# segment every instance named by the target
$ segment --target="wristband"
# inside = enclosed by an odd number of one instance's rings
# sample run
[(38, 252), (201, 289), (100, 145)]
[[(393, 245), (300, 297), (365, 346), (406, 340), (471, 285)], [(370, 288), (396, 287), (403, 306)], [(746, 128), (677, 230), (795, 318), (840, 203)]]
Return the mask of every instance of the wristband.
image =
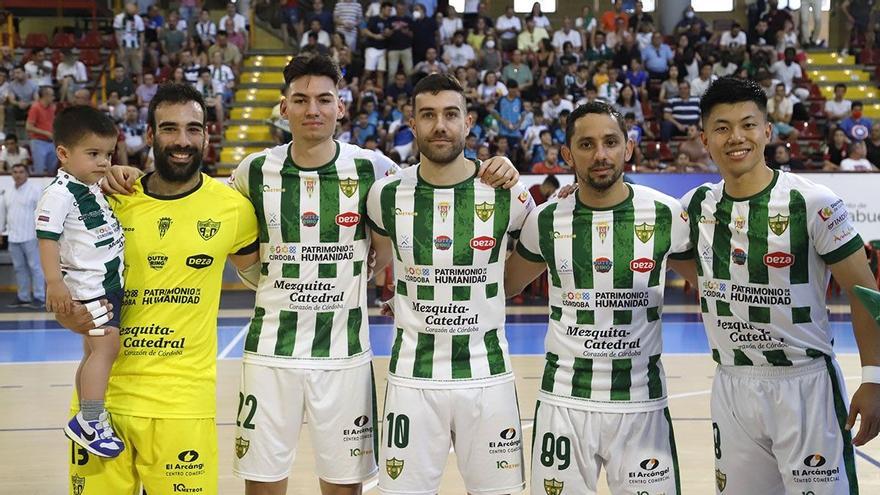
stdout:
[(880, 384), (880, 366), (862, 366), (862, 383), (871, 383)]

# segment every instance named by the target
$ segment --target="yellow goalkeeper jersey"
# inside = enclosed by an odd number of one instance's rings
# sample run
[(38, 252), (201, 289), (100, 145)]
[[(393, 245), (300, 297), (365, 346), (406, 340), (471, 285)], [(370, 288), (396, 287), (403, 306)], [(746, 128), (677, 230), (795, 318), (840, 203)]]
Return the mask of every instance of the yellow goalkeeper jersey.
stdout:
[(171, 197), (153, 196), (139, 180), (132, 196), (113, 195), (109, 201), (123, 228), (125, 236), (125, 289), (120, 328), (120, 351), (113, 367), (106, 396), (107, 407), (112, 413), (153, 418), (203, 418), (216, 417), (216, 390), (217, 321), (223, 271), (227, 255), (255, 251), (258, 234), (256, 219), (252, 205), (242, 195), (204, 174), (199, 186), (190, 193)]

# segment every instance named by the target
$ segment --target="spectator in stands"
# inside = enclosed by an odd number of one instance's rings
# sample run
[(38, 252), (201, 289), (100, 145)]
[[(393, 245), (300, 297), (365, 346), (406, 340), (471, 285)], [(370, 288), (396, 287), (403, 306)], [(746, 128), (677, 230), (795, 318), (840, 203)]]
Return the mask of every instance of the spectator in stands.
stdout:
[[(494, 111), (494, 115), (499, 123), (499, 135), (506, 138), (510, 151), (513, 152), (518, 148), (519, 142), (522, 137), (521, 125), (523, 116), (523, 105), (520, 95), (520, 87), (518, 83), (515, 79), (509, 79), (506, 84), (508, 90), (508, 94), (497, 102)], [(515, 164), (518, 162), (511, 157), (511, 161)]]
[(669, 69), (672, 64), (674, 56), (670, 46), (663, 42), (662, 33), (656, 32), (652, 36), (651, 46), (642, 51), (642, 58), (649, 74), (652, 79), (666, 79)]
[(851, 113), (852, 101), (844, 98), (847, 90), (847, 85), (838, 82), (834, 87), (834, 98), (826, 101), (824, 107), (827, 119), (827, 125), (831, 128), (835, 127)]
[(849, 146), (849, 156), (841, 161), (839, 171), (844, 172), (874, 172), (878, 171), (877, 167), (866, 158), (867, 152), (865, 141), (858, 140), (852, 142)]
[(139, 119), (142, 121), (146, 121), (147, 110), (150, 102), (153, 98), (158, 90), (158, 86), (155, 81), (155, 76), (150, 73), (145, 73), (143, 77), (143, 82), (137, 87), (135, 91), (137, 106), (139, 109)]
[(240, 52), (246, 51), (248, 39), (247, 37), (248, 31), (234, 31), (234, 20), (227, 18), (224, 24), (218, 30), (218, 34), (221, 30), (226, 32), (230, 44), (236, 46)]
[(509, 52), (516, 48), (519, 34), (523, 29), (522, 23), (519, 17), (514, 15), (514, 10), (512, 5), (508, 5), (505, 9), (505, 13), (496, 20), (495, 29), (500, 39), (502, 51)]
[(145, 39), (144, 35), (145, 27), (143, 20), (137, 12), (137, 6), (135, 2), (129, 0), (125, 5), (125, 10), (114, 17), (113, 26), (116, 33), (118, 49), (118, 58), (117, 62), (122, 64), (128, 72), (139, 76), (142, 72), (142, 67), (144, 56)]
[(863, 105), (861, 101), (853, 101), (851, 107), (851, 111), (848, 117), (841, 121), (840, 126), (851, 141), (858, 141), (866, 139), (871, 135), (872, 121), (870, 118), (864, 117), (862, 113)]
[(86, 88), (80, 88), (74, 92), (73, 98), (71, 102), (71, 106), (84, 105), (90, 106), (94, 106), (91, 100), (91, 91)]
[(549, 39), (549, 35), (545, 29), (536, 26), (535, 20), (531, 15), (526, 18), (525, 30), (521, 31), (517, 38), (517, 49), (526, 54), (537, 52), (539, 50), (541, 41), (545, 39)]
[(496, 39), (493, 34), (485, 38), (481, 51), (477, 54), (478, 58), (476, 66), (477, 69), (482, 72), (500, 72), (502, 68), (503, 60), (502, 54), (498, 47)]
[(847, 19), (847, 25), (850, 33), (848, 45), (848, 49), (851, 53), (855, 48), (861, 47), (865, 40), (865, 36), (868, 29), (873, 2), (866, 0), (844, 0), (841, 6), (841, 8)]
[(312, 19), (309, 24), (309, 28), (302, 36), (300, 42), (300, 47), (305, 47), (308, 42), (308, 33), (314, 33), (317, 38), (317, 43), (323, 45), (329, 49), (330, 45), (330, 37), (327, 31), (323, 30), (319, 19)]
[(476, 55), (472, 47), (464, 43), (465, 35), (463, 31), (457, 31), (452, 39), (452, 44), (443, 46), (443, 61), (452, 69), (456, 69), (459, 67), (467, 67), (476, 63)]
[(352, 143), (356, 143), (360, 146), (364, 145), (368, 137), (373, 136), (377, 133), (376, 126), (369, 122), (367, 112), (363, 111), (359, 111), (357, 114), (357, 118), (356, 123), (352, 127), (351, 133), (352, 137)]
[(772, 44), (776, 39), (776, 32), (784, 30), (785, 21), (792, 21), (791, 15), (784, 9), (778, 9), (778, 0), (768, 0), (768, 9), (762, 18), (762, 19), (766, 21), (768, 26), (767, 33), (769, 36), (769, 40)]
[[(802, 0), (800, 10), (800, 21), (801, 43), (804, 47), (819, 46), (819, 37), (822, 29), (821, 0)], [(813, 20), (812, 32), (809, 28), (811, 16)], [(812, 8), (812, 16), (809, 14)]]
[(387, 136), (387, 140), (391, 151), (396, 152), (400, 157), (402, 162), (408, 162), (415, 158), (415, 152), (413, 144), (415, 140), (413, 131), (409, 124), (413, 116), (413, 105), (407, 100), (402, 106), (401, 116), (389, 125)]
[(119, 94), (116, 90), (108, 92), (106, 101), (99, 105), (98, 109), (104, 112), (117, 124), (123, 120), (125, 116), (127, 105), (120, 100)]
[(224, 88), (224, 102), (229, 104), (232, 100), (235, 87), (235, 76), (231, 67), (223, 63), (223, 56), (221, 52), (215, 51), (212, 56), (212, 64), (207, 67), (211, 70), (212, 78), (222, 84)]
[(614, 56), (614, 52), (607, 46), (605, 32), (597, 31), (594, 35), (594, 41), (591, 47), (586, 51), (586, 58), (589, 62), (600, 61), (608, 61), (612, 60)]
[(549, 99), (543, 102), (541, 106), (541, 111), (544, 118), (548, 121), (552, 121), (558, 119), (561, 112), (567, 110), (570, 112), (574, 110), (574, 106), (570, 100), (563, 98), (561, 94), (557, 91), (553, 91), (548, 95)]
[(128, 157), (128, 163), (134, 165), (138, 165), (143, 163), (147, 149), (145, 138), (146, 126), (144, 121), (140, 119), (140, 114), (138, 106), (129, 104), (126, 108), (126, 113), (125, 118), (120, 125), (120, 129), (124, 135), (126, 150)]
[(793, 21), (788, 20), (785, 21), (783, 29), (776, 32), (776, 51), (779, 53), (783, 53), (786, 48), (794, 48), (796, 51), (801, 47), (799, 46), (797, 33), (794, 29)]
[(168, 15), (167, 22), (159, 35), (160, 42), (163, 53), (168, 54), (173, 58), (184, 46), (187, 36), (187, 29), (186, 22), (180, 19), (177, 11), (171, 11)]
[(593, 15), (591, 5), (584, 5), (582, 8), (582, 14), (575, 20), (575, 26), (581, 36), (581, 46), (585, 48), (592, 45), (594, 40), (594, 34), (596, 33), (598, 26), (598, 19)]
[(687, 139), (681, 142), (678, 149), (678, 153), (684, 153), (688, 158), (689, 163), (693, 164), (704, 170), (708, 170), (709, 166), (711, 162), (711, 158), (706, 148), (703, 144), (700, 138), (700, 128), (696, 125), (689, 125), (687, 128)]
[(402, 64), (404, 73), (407, 74), (413, 69), (413, 52), (412, 47), (414, 38), (414, 34), (412, 30), (413, 18), (408, 14), (407, 7), (407, 3), (403, 0), (398, 0), (397, 5), (397, 14), (391, 18), (390, 25), (391, 29), (391, 33), (387, 40), (387, 53), (388, 73), (390, 78), (397, 74), (399, 64)]
[(126, 68), (118, 64), (113, 70), (113, 78), (106, 83), (106, 90), (108, 94), (115, 91), (118, 95), (123, 104), (135, 103), (136, 101), (135, 88), (133, 83), (126, 73)]
[(629, 113), (633, 113), (635, 120), (640, 122), (644, 121), (643, 111), (640, 103), (635, 93), (635, 89), (629, 84), (625, 84), (620, 89), (618, 98), (612, 103), (621, 115), (625, 115)]
[(311, 21), (315, 19), (319, 20), (322, 29), (329, 33), (334, 31), (334, 25), (333, 14), (325, 8), (323, 0), (313, 0), (312, 5), (312, 11), (308, 13), (305, 20), (306, 24), (311, 24)]
[(553, 175), (548, 175), (541, 184), (535, 184), (528, 189), (537, 206), (545, 202), (556, 193), (560, 186), (558, 179)]
[(437, 59), (437, 49), (432, 47), (426, 50), (425, 56), (425, 60), (417, 64), (413, 69), (412, 74), (418, 78), (434, 73), (444, 73), (449, 70), (445, 63)]
[(33, 169), (35, 175), (54, 175), (57, 165), (57, 158), (53, 141), (53, 126), (56, 110), (56, 106), (54, 102), (54, 89), (50, 86), (39, 87), (38, 93), (39, 97), (29, 109), (26, 122), (26, 130), (29, 136), (31, 152), (33, 157)]
[(848, 149), (849, 141), (844, 130), (838, 127), (833, 130), (829, 141), (824, 147), (824, 155), (823, 170), (828, 171), (833, 171), (838, 170), (841, 163), (844, 158), (848, 157), (849, 151)]
[(767, 101), (767, 112), (769, 119), (773, 126), (773, 142), (778, 142), (779, 138), (788, 141), (795, 141), (798, 137), (799, 133), (791, 124), (793, 109), (793, 103), (790, 97), (786, 93), (784, 83), (778, 83), (776, 86), (774, 96)]
[(784, 50), (784, 59), (776, 62), (771, 67), (771, 71), (775, 77), (785, 84), (787, 94), (791, 93), (795, 79), (799, 79), (803, 77), (801, 66), (795, 60), (796, 52), (795, 48), (789, 47)]
[(699, 76), (699, 66), (702, 61), (702, 58), (695, 45), (691, 43), (687, 35), (680, 35), (675, 49), (673, 61), (679, 68), (680, 72), (686, 80), (690, 81)]
[(367, 24), (361, 31), (365, 39), (365, 77), (370, 78), (375, 75), (377, 83), (380, 87), (384, 86), (385, 75), (387, 62), (387, 38), (391, 35), (390, 22), (392, 4), (387, 1), (382, 2), (379, 15), (369, 18)]
[(679, 92), (679, 97), (668, 99), (664, 112), (663, 120), (661, 123), (661, 140), (666, 143), (675, 135), (686, 135), (688, 125), (697, 125), (700, 119), (699, 98), (691, 96), (690, 91), (690, 84), (686, 81), (681, 81), (678, 86)]
[(57, 65), (56, 77), (60, 85), (60, 100), (66, 102), (71, 101), (76, 90), (83, 88), (88, 81), (88, 74), (86, 66), (79, 59), (79, 54), (78, 50), (65, 50), (63, 53), (64, 59)]
[[(218, 30), (216, 23), (213, 22), (210, 16), (210, 11), (204, 7), (199, 14), (198, 21), (195, 26), (195, 33), (202, 41), (206, 40), (212, 45), (216, 40)], [(182, 6), (180, 10), (184, 10)]]
[(730, 30), (723, 32), (720, 39), (719, 46), (722, 52), (726, 52), (733, 56), (734, 61), (735, 60), (741, 61), (748, 42), (746, 33), (741, 29), (741, 25), (737, 22), (732, 23)]
[(713, 73), (713, 66), (709, 63), (703, 63), (700, 67), (699, 77), (695, 78), (690, 81), (691, 93), (694, 97), (701, 98), (708, 88), (717, 78)]
[(775, 45), (777, 40), (771, 36), (767, 21), (763, 19), (757, 23), (753, 32), (748, 35), (748, 48), (752, 56), (763, 53), (769, 56), (775, 57), (776, 51)]
[(195, 62), (192, 51), (188, 49), (183, 49), (180, 54), (180, 63), (178, 67), (182, 69), (186, 82), (194, 85), (198, 80), (199, 69), (201, 68), (199, 64)]
[(651, 15), (643, 11), (643, 2), (636, 0), (634, 12), (630, 16), (628, 22), (628, 28), (634, 33), (640, 32), (643, 25), (648, 24), (653, 26), (654, 20)]
[(426, 7), (421, 3), (414, 4), (412, 17), (413, 19), (411, 28), (413, 32), (413, 63), (417, 64), (425, 60), (428, 49), (437, 47), (437, 37), (436, 35), (438, 28), (437, 22), (434, 16), (426, 13)]
[(619, 69), (613, 65), (607, 68), (608, 79), (598, 85), (598, 97), (612, 105), (617, 101), (623, 84), (618, 81), (619, 73)]
[(165, 19), (157, 5), (150, 5), (142, 17), (144, 24), (145, 41), (148, 45), (152, 43), (159, 43), (159, 31), (162, 30), (165, 24)]
[(360, 3), (355, 0), (338, 0), (334, 6), (333, 17), (336, 31), (341, 33), (344, 37), (348, 46), (352, 50), (357, 49), (357, 42), (359, 25), (363, 22), (363, 11)]
[(47, 60), (45, 50), (37, 49), (32, 54), (31, 60), (26, 63), (24, 67), (29, 79), (35, 83), (38, 87), (43, 86), (51, 86), (53, 82), (54, 67), (51, 61)]
[(509, 80), (513, 80), (517, 82), (518, 92), (529, 92), (534, 82), (532, 72), (528, 65), (523, 62), (523, 56), (522, 52), (518, 50), (513, 50), (511, 57), (511, 61), (502, 69), (501, 80), (508, 81), (507, 85), (510, 90)]
[[(625, 21), (621, 18), (617, 18), (616, 25), (614, 30), (606, 33), (606, 40), (605, 42), (609, 49), (613, 51), (617, 51), (619, 47), (628, 41), (630, 42), (629, 46), (635, 46), (635, 40), (633, 34), (628, 29)], [(632, 56), (627, 56), (625, 60), (629, 60)]]
[(240, 73), (240, 66), (242, 59), (242, 54), (238, 47), (228, 41), (227, 31), (218, 31), (217, 38), (217, 44), (212, 46), (208, 51), (208, 59), (213, 60), (214, 53), (220, 53), (222, 63), (230, 67), (235, 74)]
[(16, 61), (15, 53), (9, 45), (0, 45), (0, 68), (6, 69), (10, 74), (18, 64)]
[(169, 82), (179, 84), (192, 84), (187, 79), (183, 67), (178, 66), (173, 69), (171, 77), (169, 78)]
[(188, 25), (192, 25), (199, 13), (199, 5), (203, 0), (179, 0), (179, 12), (182, 20), (186, 21)]
[(222, 29), (226, 29), (226, 22), (231, 19), (233, 27), (232, 32), (238, 33), (246, 36), (248, 29), (248, 24), (249, 22), (245, 16), (237, 12), (237, 2), (229, 1), (226, 6), (226, 13), (220, 20), (218, 24), (218, 32)]
[(683, 12), (682, 17), (676, 25), (674, 29), (674, 34), (678, 36), (683, 34), (687, 34), (695, 32), (693, 26), (697, 25), (696, 33), (701, 33), (708, 30), (708, 26), (706, 21), (697, 16), (692, 6), (688, 5)]
[(8, 80), (8, 73), (5, 68), (0, 67), (0, 135), (5, 136), (6, 127), (5, 125), (7, 106), (10, 93), (10, 84)]
[(17, 136), (13, 133), (5, 136), (3, 148), (0, 151), (0, 167), (3, 173), (11, 173), (13, 167), (17, 165), (22, 165), (29, 168), (31, 164), (30, 155), (27, 149), (19, 145)]
[(714, 64), (712, 68), (712, 74), (717, 78), (735, 75), (737, 71), (738, 67), (736, 63), (731, 62), (731, 52), (727, 51), (721, 51), (719, 57), (719, 61)]
[(477, 159), (481, 161), (486, 161), (492, 156), (490, 151), (490, 147), (485, 144), (478, 147), (477, 155)]
[[(544, 161), (548, 150), (553, 145), (552, 132), (544, 126), (542, 124), (543, 129), (539, 134), (539, 138), (538, 142), (532, 143), (525, 152), (525, 157), (530, 165), (530, 169), (536, 164)], [(535, 129), (533, 127), (529, 129)]]
[(28, 180), (29, 175), (27, 167), (21, 164), (12, 167), (13, 188), (7, 189), (2, 196), (0, 210), (0, 231), (7, 233), (10, 253), (15, 274), (17, 287), (17, 298), (9, 307), (25, 307), (42, 309), (45, 302), (45, 279), (40, 265), (38, 244), (36, 238), (35, 213), (42, 189), (37, 183)]
[(531, 172), (535, 174), (568, 174), (572, 173), (572, 169), (564, 163), (559, 160), (559, 147), (556, 145), (552, 145), (547, 150), (543, 161), (539, 162), (532, 166)]
[(880, 125), (876, 126), (872, 126), (870, 138), (865, 141), (867, 152), (866, 158), (875, 166), (880, 165)]
[(225, 89), (224, 85), (212, 78), (211, 72), (209, 68), (205, 67), (199, 70), (197, 83), (195, 85), (196, 90), (201, 93), (204, 99), (207, 111), (206, 120), (213, 121), (222, 124), (225, 119), (225, 115), (223, 103), (223, 96)]
[(552, 31), (551, 23), (549, 18), (542, 12), (541, 5), (537, 0), (533, 5), (529, 15), (533, 18), (536, 27), (543, 29), (547, 31)]
[(605, 32), (611, 32), (616, 29), (617, 19), (619, 18), (623, 19), (624, 24), (628, 26), (629, 16), (623, 9), (622, 2), (621, 0), (615, 0), (612, 9), (603, 13), (601, 17), (601, 29)]
[(581, 52), (583, 45), (582, 38), (579, 32), (573, 29), (573, 23), (571, 18), (567, 16), (563, 18), (563, 23), (562, 28), (553, 33), (552, 41), (552, 45), (555, 49), (558, 55), (562, 55), (564, 51), (565, 42), (571, 43), (573, 52)]
[(680, 80), (678, 66), (673, 65), (669, 68), (668, 77), (661, 83), (659, 95), (659, 103), (666, 104), (670, 98), (679, 97), (679, 84)]

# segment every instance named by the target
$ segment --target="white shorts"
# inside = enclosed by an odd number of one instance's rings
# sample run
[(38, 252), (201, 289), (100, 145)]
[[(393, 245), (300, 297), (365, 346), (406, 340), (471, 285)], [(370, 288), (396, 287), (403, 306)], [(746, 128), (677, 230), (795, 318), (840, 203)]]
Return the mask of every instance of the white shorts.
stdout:
[(317, 475), (324, 481), (339, 484), (360, 483), (375, 475), (378, 434), (374, 434), (375, 402), (375, 389), (371, 363), (344, 370), (326, 370), (279, 368), (243, 363), (236, 438), (236, 455), (233, 468), (234, 474), (243, 479), (266, 482), (279, 481), (288, 477), (293, 463), (303, 420), (307, 421), (315, 452)]
[(521, 426), (514, 381), (479, 388), (451, 389), (418, 389), (391, 384), (387, 386), (379, 459), (384, 465), (379, 474), (379, 489), (382, 494), (435, 494), (439, 492), (442, 475), (452, 444), (468, 493), (478, 495), (517, 493), (525, 489)]
[(805, 493), (822, 495), (855, 493), (857, 483), (854, 456), (850, 433), (844, 430), (848, 408), (845, 386), (836, 361), (829, 357), (819, 357), (809, 364), (795, 368), (779, 367), (719, 366), (714, 380), (711, 401), (711, 411), (713, 423), (716, 489), (718, 494), (761, 493), (801, 495)]
[(546, 403), (539, 400), (536, 407), (531, 466), (531, 494), (558, 493), (569, 495), (596, 495), (600, 469), (604, 466), (610, 490), (615, 495), (663, 494), (676, 495), (681, 493), (678, 462), (671, 420), (667, 408), (649, 412), (615, 413), (588, 411)]
[(365, 51), (365, 64), (364, 69), (368, 71), (379, 71), (383, 72), (386, 71), (387, 59), (387, 50), (367, 47)]

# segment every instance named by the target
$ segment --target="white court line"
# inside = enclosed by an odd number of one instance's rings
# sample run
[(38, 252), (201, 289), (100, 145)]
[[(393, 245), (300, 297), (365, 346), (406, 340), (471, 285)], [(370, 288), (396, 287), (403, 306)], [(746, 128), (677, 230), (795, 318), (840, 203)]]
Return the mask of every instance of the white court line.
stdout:
[(225, 359), (238, 344), (242, 339), (246, 333), (249, 328), (249, 323), (244, 325), (240, 331), (236, 335), (230, 343), (222, 350), (218, 356), (218, 359)]

